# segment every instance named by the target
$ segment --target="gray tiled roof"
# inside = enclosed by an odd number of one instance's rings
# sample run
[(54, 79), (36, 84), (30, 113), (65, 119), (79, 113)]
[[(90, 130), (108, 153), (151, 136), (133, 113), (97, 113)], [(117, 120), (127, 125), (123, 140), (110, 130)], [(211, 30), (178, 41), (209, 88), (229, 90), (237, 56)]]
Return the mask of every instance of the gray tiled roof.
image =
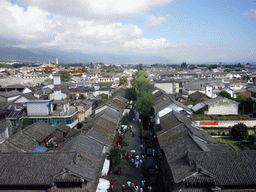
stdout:
[(56, 130), (56, 128), (48, 124), (41, 121), (38, 122), (29, 126), (23, 130), (22, 129), (23, 134), (24, 134), (30, 137), (35, 139), (36, 141), (41, 142)]
[(210, 99), (206, 101), (204, 101), (205, 104), (210, 105), (211, 105), (215, 103), (219, 102), (223, 100), (223, 101), (227, 101), (233, 103), (239, 104), (239, 103), (233, 100), (226, 98), (227, 97), (218, 96), (218, 97), (211, 99)]
[(71, 129), (71, 128), (63, 123), (59, 123), (59, 124), (55, 126), (56, 128), (64, 133), (66, 133), (70, 131)]
[[(80, 162), (76, 164), (74, 160), (76, 157), (76, 153), (67, 153), (65, 152), (61, 153), (57, 153), (0, 153), (0, 160), (1, 161), (0, 168), (1, 172), (0, 179), (0, 184), (3, 185), (51, 185), (53, 177), (52, 176), (57, 174), (61, 172), (65, 167), (72, 171), (80, 175), (85, 178), (87, 178), (87, 174), (91, 174), (84, 169), (80, 169), (80, 164), (87, 162)], [(93, 163), (91, 166), (93, 167)]]
[(7, 98), (15, 96), (21, 95), (21, 92), (20, 92), (16, 90), (12, 90), (14, 91), (4, 92), (0, 92), (0, 96)]
[(82, 134), (78, 134), (77, 136), (70, 140), (66, 143), (64, 145), (61, 149), (60, 151), (63, 151), (76, 152), (80, 154), (85, 155), (87, 159), (88, 158), (96, 162), (100, 161), (98, 160), (102, 161), (101, 156), (102, 158), (102, 152), (104, 145), (101, 143), (88, 136), (84, 133), (80, 133)]
[(226, 152), (189, 152), (188, 154), (190, 161), (192, 161), (196, 164), (202, 167), (214, 176), (215, 181), (216, 185), (222, 186), (223, 185), (233, 185), (231, 186), (240, 185), (245, 185), (256, 184), (256, 164), (254, 163), (256, 159), (256, 151), (248, 151), (244, 152), (240, 151), (230, 151)]
[(111, 122), (104, 119), (100, 118), (93, 126), (91, 130), (88, 131), (87, 135), (105, 144), (106, 145), (111, 145), (111, 143), (113, 140), (115, 135), (115, 131), (117, 127), (117, 125)]
[(20, 131), (18, 132), (14, 135), (9, 138), (6, 142), (8, 142), (12, 144), (20, 149), (25, 151), (28, 152), (29, 152), (36, 148), (39, 144), (39, 142), (38, 142), (33, 138), (28, 135), (22, 133), (22, 131)]

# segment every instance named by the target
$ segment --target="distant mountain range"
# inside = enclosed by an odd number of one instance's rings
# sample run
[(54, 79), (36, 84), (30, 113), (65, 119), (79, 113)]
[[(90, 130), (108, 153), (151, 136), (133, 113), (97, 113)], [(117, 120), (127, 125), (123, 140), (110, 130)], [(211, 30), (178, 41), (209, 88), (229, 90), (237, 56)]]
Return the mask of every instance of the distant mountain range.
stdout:
[(91, 63), (100, 62), (114, 64), (140, 64), (138, 63), (147, 64), (153, 64), (157, 63), (162, 64), (169, 64), (174, 62), (170, 60), (163, 57), (154, 56), (130, 55), (121, 55), (105, 53), (94, 53), (86, 54), (75, 51), (52, 50), (42, 49), (25, 49), (21, 48), (11, 47), (0, 45), (0, 61), (10, 61), (12, 60), (26, 62), (54, 62), (57, 57), (60, 63), (86, 63), (93, 62)]

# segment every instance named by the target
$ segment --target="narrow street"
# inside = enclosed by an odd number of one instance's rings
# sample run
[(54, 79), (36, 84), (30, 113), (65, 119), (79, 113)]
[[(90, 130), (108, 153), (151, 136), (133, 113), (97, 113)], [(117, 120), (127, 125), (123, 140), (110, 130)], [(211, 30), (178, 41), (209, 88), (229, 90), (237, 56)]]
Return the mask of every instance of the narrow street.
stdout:
[[(121, 191), (122, 185), (125, 185), (127, 188), (127, 181), (129, 180), (132, 182), (134, 182), (135, 186), (141, 187), (142, 175), (140, 171), (140, 168), (137, 168), (133, 165), (129, 165), (129, 164), (126, 158), (125, 163), (125, 165), (121, 166), (122, 168), (122, 174), (118, 175), (114, 172), (106, 177), (105, 179), (109, 180), (109, 181), (113, 180), (114, 184), (114, 192)], [(131, 154), (131, 150), (136, 150), (135, 154), (138, 154), (141, 159), (142, 152), (141, 154), (140, 144), (139, 131), (137, 117), (135, 121), (131, 123), (132, 127), (132, 132), (127, 131), (124, 135), (125, 135), (124, 141), (129, 143), (127, 144), (130, 144), (126, 147), (123, 148), (127, 150), (127, 152)], [(132, 133), (133, 132), (134, 132), (134, 138)], [(135, 117), (137, 116), (136, 114)]]

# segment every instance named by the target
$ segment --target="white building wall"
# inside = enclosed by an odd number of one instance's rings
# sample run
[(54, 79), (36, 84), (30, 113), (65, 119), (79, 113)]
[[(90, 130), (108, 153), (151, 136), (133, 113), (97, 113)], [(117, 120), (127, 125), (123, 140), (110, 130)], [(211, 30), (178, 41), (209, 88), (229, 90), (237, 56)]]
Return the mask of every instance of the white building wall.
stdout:
[(211, 98), (213, 98), (213, 87), (211, 86), (206, 86), (205, 91), (205, 95), (206, 95)]
[[(198, 126), (203, 127), (231, 127), (239, 123), (243, 123), (244, 124), (248, 127), (252, 127), (256, 126), (256, 120), (227, 120), (223, 121), (213, 120), (196, 120), (198, 121), (194, 121)], [(212, 122), (208, 125), (200, 125), (200, 122)], [(216, 123), (211, 123), (214, 122)]]
[(54, 91), (54, 100), (61, 100), (62, 98), (61, 91)]
[(208, 115), (238, 115), (238, 105), (230, 102), (224, 101), (225, 102), (216, 103), (209, 106), (208, 107), (208, 111), (205, 111), (205, 114)]
[[(61, 92), (61, 100), (65, 100), (67, 98), (67, 94)], [(54, 93), (52, 93), (49, 95), (49, 99), (52, 100), (54, 99)]]
[(18, 98), (20, 95), (16, 96), (14, 96), (7, 99), (8, 101), (12, 101)]
[(105, 94), (108, 95), (109, 98), (110, 94), (109, 91), (95, 91), (94, 93), (93, 91), (93, 96), (96, 97), (101, 94)]
[(42, 103), (27, 103), (27, 112), (28, 116), (39, 115), (48, 115), (49, 113), (49, 107), (47, 106), (49, 103), (44, 102)]
[(155, 83), (154, 87), (155, 85), (155, 87), (165, 91), (167, 94), (173, 94), (174, 92), (174, 87), (172, 82), (170, 83), (171, 82), (167, 83)]
[(104, 106), (96, 110), (95, 109), (95, 114), (96, 114), (102, 111), (108, 107), (109, 106), (104, 105)]
[(69, 128), (74, 128), (78, 123), (78, 119), (76, 120), (72, 123), (71, 124), (67, 124), (67, 126), (71, 127)]
[(25, 88), (22, 92), (23, 94), (32, 92), (29, 88)]
[(24, 103), (30, 100), (26, 99), (28, 98), (22, 97), (21, 98), (15, 101), (15, 103)]

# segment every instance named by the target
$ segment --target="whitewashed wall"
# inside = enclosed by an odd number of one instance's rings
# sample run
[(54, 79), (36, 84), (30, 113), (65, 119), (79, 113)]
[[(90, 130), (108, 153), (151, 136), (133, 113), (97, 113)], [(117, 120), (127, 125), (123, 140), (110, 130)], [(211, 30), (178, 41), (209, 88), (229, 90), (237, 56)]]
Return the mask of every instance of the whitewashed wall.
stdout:
[(46, 105), (50, 104), (46, 102), (41, 103), (40, 102), (36, 103), (27, 103), (27, 110), (28, 116), (39, 115), (48, 115), (49, 113), (49, 107)]

